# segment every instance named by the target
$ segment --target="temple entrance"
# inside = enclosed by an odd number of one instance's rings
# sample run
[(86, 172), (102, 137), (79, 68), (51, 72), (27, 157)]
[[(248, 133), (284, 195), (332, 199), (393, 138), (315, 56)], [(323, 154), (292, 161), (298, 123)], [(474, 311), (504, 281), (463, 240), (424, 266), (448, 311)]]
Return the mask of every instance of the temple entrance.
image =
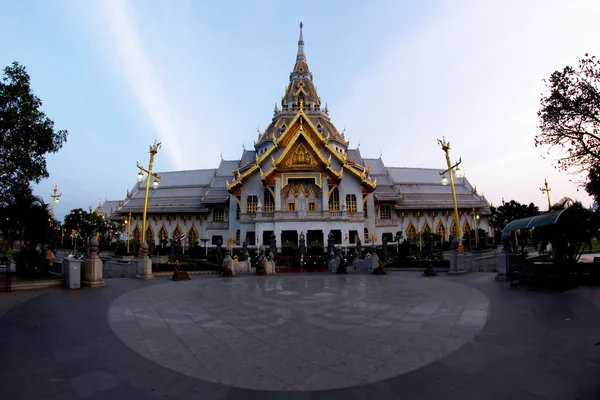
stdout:
[(281, 256), (296, 256), (298, 252), (298, 232), (294, 230), (295, 231), (288, 231), (283, 230), (281, 234)]
[(306, 238), (307, 254), (324, 254), (323, 230), (308, 230), (307, 233)]
[(262, 243), (265, 247), (269, 247), (270, 246), (271, 236), (273, 233), (273, 231), (263, 231), (262, 236)]

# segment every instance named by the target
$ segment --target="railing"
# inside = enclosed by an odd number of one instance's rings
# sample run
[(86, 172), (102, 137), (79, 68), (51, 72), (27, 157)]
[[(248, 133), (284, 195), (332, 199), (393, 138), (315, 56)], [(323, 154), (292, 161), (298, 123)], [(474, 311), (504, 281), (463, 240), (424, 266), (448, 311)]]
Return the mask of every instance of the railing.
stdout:
[(211, 221), (206, 223), (208, 224), (206, 225), (207, 229), (228, 229), (229, 227), (229, 223), (228, 221), (224, 221), (220, 222)]
[[(279, 220), (292, 219), (321, 220), (340, 219), (358, 221), (364, 221), (365, 219), (363, 213), (359, 212), (333, 211), (328, 210), (322, 211), (313, 211), (302, 210), (298, 211), (284, 211), (264, 212), (260, 212), (256, 214), (240, 214), (240, 222), (251, 222), (257, 220)], [(393, 224), (397, 224), (395, 220)]]
[(397, 226), (399, 226), (400, 225), (399, 220), (395, 219), (378, 219), (380, 218), (376, 219), (375, 224), (378, 227)]

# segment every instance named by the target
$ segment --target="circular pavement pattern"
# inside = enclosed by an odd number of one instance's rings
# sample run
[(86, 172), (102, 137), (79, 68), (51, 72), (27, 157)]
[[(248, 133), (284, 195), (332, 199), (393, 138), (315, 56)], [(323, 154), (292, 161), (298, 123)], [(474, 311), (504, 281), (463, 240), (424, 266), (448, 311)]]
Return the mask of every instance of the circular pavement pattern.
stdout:
[(156, 363), (173, 370), (196, 378), (242, 388), (269, 390), (318, 390), (347, 387), (377, 381), (402, 374), (424, 366), (447, 355), (472, 340), (485, 324), (489, 314), (489, 302), (486, 296), (474, 288), (442, 278), (359, 275), (336, 276), (326, 275), (279, 275), (263, 277), (242, 276), (231, 279), (200, 279), (149, 286), (124, 294), (112, 302), (109, 311), (109, 323), (116, 335), (133, 350)]

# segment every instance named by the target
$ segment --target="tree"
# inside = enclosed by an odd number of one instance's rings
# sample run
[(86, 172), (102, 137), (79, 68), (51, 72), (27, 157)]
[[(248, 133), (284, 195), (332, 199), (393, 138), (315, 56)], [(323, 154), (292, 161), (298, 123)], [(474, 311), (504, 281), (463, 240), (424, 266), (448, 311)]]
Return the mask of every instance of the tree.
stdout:
[(34, 182), (39, 183), (41, 179), (49, 177), (46, 164), (46, 154), (57, 152), (67, 140), (67, 130), (54, 130), (54, 122), (47, 117), (41, 110), (42, 102), (33, 92), (30, 83), (30, 77), (25, 68), (17, 62), (13, 62), (11, 66), (5, 67), (3, 79), (0, 83), (0, 204), (6, 204), (10, 202), (12, 194), (19, 192), (14, 189), (26, 183)]
[(528, 205), (522, 204), (514, 200), (512, 200), (498, 207), (492, 206), (490, 207), (491, 213), (489, 220), (490, 224), (494, 230), (495, 241), (499, 242), (501, 233), (507, 224), (512, 221), (518, 219), (537, 215), (540, 213), (538, 207), (532, 203)]
[(560, 170), (567, 170), (574, 168), (580, 171), (586, 171), (600, 164), (600, 60), (585, 53), (585, 58), (579, 61), (578, 69), (567, 65), (562, 71), (555, 71), (548, 80), (544, 80), (549, 92), (541, 97), (541, 107), (538, 113), (541, 133), (535, 137), (535, 146), (547, 146), (551, 149), (558, 151), (557, 165)]
[(588, 180), (585, 185), (585, 189), (588, 194), (593, 197), (596, 203), (600, 204), (600, 164), (591, 168), (588, 173)]
[(12, 189), (15, 191), (9, 193), (10, 202), (0, 209), (0, 217), (2, 229), (9, 241), (21, 241), (35, 243), (47, 243), (50, 238), (50, 216), (49, 205), (45, 203), (41, 197), (33, 195), (30, 185), (21, 185)]

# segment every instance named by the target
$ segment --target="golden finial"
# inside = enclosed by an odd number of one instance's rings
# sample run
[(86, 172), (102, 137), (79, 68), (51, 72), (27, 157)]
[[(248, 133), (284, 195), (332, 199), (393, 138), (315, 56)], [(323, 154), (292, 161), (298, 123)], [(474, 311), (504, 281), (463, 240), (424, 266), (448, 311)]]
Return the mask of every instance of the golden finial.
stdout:
[(271, 155), (271, 158), (272, 166), (275, 166), (276, 165), (276, 161), (273, 155)]
[(328, 114), (328, 105), (326, 101), (324, 112), (327, 114)]
[(259, 159), (259, 157), (257, 153), (255, 153), (255, 161), (258, 165)]
[(275, 114), (279, 113), (279, 111), (277, 103), (275, 103), (274, 112)]
[(305, 100), (301, 99), (299, 101), (299, 107), (300, 111), (303, 111), (304, 109), (304, 101)]

